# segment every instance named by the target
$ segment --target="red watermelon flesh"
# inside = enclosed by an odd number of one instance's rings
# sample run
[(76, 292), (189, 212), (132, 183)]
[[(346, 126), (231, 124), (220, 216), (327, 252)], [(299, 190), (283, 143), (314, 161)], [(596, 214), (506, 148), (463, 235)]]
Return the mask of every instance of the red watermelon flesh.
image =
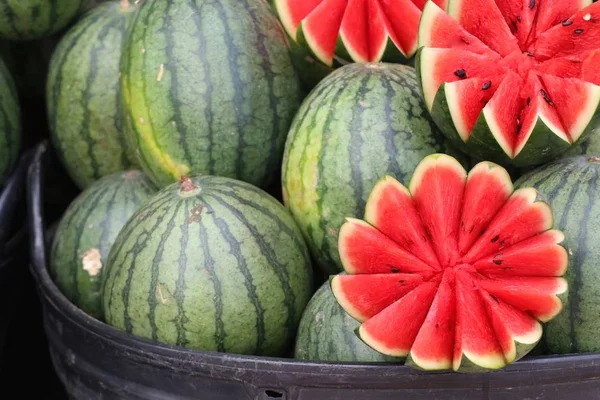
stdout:
[[(331, 278), (331, 287), (340, 305), (361, 323), (358, 333), (365, 343), (378, 351), (391, 356), (407, 357), (407, 364), (419, 369), (434, 370), (480, 371), (502, 368), (523, 356), (541, 339), (541, 323), (554, 318), (562, 309), (560, 295), (568, 289), (564, 276), (568, 262), (567, 250), (561, 245), (565, 236), (553, 227), (552, 211), (547, 203), (540, 201), (532, 188), (514, 189), (507, 170), (488, 161), (479, 163), (468, 172), (452, 157), (444, 154), (435, 154), (422, 159), (407, 187), (390, 176), (381, 179), (373, 189), (367, 203), (368, 222), (350, 218), (341, 228), (339, 238), (340, 253), (345, 272)], [(433, 251), (436, 259), (431, 265), (419, 256), (419, 242), (428, 244), (424, 248)]]
[[(521, 153), (539, 127), (544, 126), (563, 143), (567, 146), (577, 141), (600, 110), (600, 25), (600, 4), (584, 0), (454, 0), (449, 3), (447, 12), (429, 2), (425, 7), (419, 29), (420, 49), (418, 65), (424, 99), (430, 111), (435, 114), (433, 109), (436, 96), (442, 87), (449, 112), (448, 116), (461, 140), (466, 144), (481, 117), (504, 155), (513, 160)], [(492, 82), (488, 87), (479, 84), (483, 82)], [(452, 84), (461, 80), (461, 85)]]
[[(335, 54), (344, 57), (348, 55), (352, 62), (375, 62), (387, 60), (386, 50), (390, 44), (403, 56), (408, 59), (414, 55), (417, 49), (418, 28), (425, 0), (273, 0), (283, 27), (293, 39), (299, 41), (299, 31), (310, 49), (324, 64), (332, 66)], [(436, 4), (445, 9), (447, 0), (433, 0)]]

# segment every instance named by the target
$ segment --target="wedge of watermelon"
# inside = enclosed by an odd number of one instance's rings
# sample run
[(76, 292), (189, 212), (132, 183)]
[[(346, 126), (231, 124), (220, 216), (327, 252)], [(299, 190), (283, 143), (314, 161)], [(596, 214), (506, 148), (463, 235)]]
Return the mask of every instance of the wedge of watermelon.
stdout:
[[(331, 67), (336, 56), (347, 62), (372, 62), (387, 61), (404, 62), (413, 57), (417, 50), (419, 22), (426, 0), (273, 0), (274, 6), (284, 28), (292, 39), (308, 48), (318, 60)], [(447, 0), (434, 0), (442, 9), (446, 7)]]
[(416, 168), (408, 188), (390, 176), (383, 177), (372, 190), (367, 202), (364, 221), (349, 218), (339, 232), (339, 248), (345, 274), (336, 275), (330, 281), (334, 295), (346, 312), (361, 323), (357, 332), (364, 342), (381, 353), (395, 357), (405, 357), (407, 365), (424, 370), (453, 370), (461, 372), (480, 372), (500, 369), (520, 359), (531, 351), (542, 338), (543, 325), (562, 312), (562, 302), (568, 289), (567, 282), (563, 277), (568, 267), (568, 253), (563, 244), (565, 236), (555, 228), (551, 207), (539, 199), (533, 188), (514, 189), (509, 175), (503, 167), (488, 161), (480, 162), (467, 173), (458, 161), (446, 154), (433, 154), (423, 159)]
[(424, 7), (418, 35), (418, 49), (415, 62), (421, 84), (421, 90), (433, 119), (443, 133), (465, 152), (478, 159), (491, 161), (505, 166), (526, 167), (545, 163), (563, 154), (566, 150), (586, 137), (597, 124), (600, 114), (600, 4), (587, 0), (449, 0), (446, 9), (429, 0)]

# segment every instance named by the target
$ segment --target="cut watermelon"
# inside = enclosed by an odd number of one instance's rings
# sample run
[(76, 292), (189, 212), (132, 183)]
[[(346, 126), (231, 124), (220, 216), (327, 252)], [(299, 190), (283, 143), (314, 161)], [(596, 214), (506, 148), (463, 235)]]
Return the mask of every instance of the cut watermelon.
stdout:
[(564, 235), (555, 228), (551, 207), (538, 199), (535, 189), (525, 187), (515, 190), (506, 169), (489, 161), (480, 162), (467, 173), (455, 159), (445, 154), (435, 154), (424, 158), (417, 167), (407, 188), (391, 176), (383, 177), (372, 190), (366, 206), (365, 221), (350, 217), (340, 230), (339, 249), (345, 272), (331, 278), (331, 288), (340, 305), (361, 324), (357, 332), (364, 342), (381, 353), (396, 357), (406, 357), (406, 364), (418, 369), (469, 372), (496, 370), (520, 359), (535, 347), (542, 335), (542, 324), (555, 318), (562, 310), (562, 299), (568, 288), (564, 277), (568, 264), (567, 251), (563, 245)]
[[(426, 0), (274, 0), (274, 5), (281, 22), (290, 37), (298, 43), (305, 45), (320, 61), (332, 67), (336, 56), (347, 62), (372, 62), (387, 61), (404, 62), (413, 57), (417, 49), (418, 26)], [(445, 9), (447, 0), (435, 0), (436, 4)]]
[(433, 119), (443, 133), (465, 152), (478, 159), (491, 161), (505, 166), (526, 167), (545, 163), (563, 154), (566, 150), (586, 137), (596, 125), (600, 114), (600, 2), (589, 0), (453, 0), (448, 2), (446, 11), (431, 0), (424, 7), (418, 33), (419, 46), (415, 63), (420, 81), (422, 94)]

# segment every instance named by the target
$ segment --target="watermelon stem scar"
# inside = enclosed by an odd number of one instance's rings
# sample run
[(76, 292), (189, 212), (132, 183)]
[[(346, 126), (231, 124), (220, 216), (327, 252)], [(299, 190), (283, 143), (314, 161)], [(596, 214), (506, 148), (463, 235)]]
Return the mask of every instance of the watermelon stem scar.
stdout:
[(543, 331), (542, 325), (562, 312), (562, 297), (569, 287), (564, 277), (568, 264), (568, 256), (563, 233), (555, 228), (551, 207), (538, 198), (538, 192), (529, 186), (515, 190), (506, 169), (489, 161), (480, 162), (467, 173), (458, 161), (449, 155), (434, 154), (421, 159), (407, 188), (390, 175), (380, 179), (371, 192), (366, 207), (364, 220), (349, 217), (339, 232), (339, 251), (345, 273), (330, 278), (331, 289), (342, 308), (361, 323), (356, 332), (367, 345), (387, 356), (404, 357), (407, 365), (424, 370), (452, 370), (462, 372), (480, 372), (500, 369), (528, 354), (540, 341)]

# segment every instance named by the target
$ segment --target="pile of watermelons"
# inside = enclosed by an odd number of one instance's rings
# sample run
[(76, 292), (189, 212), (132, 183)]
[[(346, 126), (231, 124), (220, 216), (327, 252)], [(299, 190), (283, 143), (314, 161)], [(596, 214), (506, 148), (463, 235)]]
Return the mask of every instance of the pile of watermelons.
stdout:
[[(587, 0), (172, 0), (105, 1), (90, 6), (83, 1), (6, 0), (0, 10), (0, 36), (17, 44), (37, 40), (40, 55), (44, 48), (39, 41), (60, 32), (47, 57), (38, 58), (43, 79), (19, 78), (21, 91), (41, 92), (52, 145), (79, 192), (61, 217), (51, 244), (50, 269), (58, 288), (75, 305), (94, 318), (134, 336), (191, 349), (311, 360), (403, 363), (424, 370), (485, 371), (501, 369), (527, 355), (600, 352), (600, 245), (596, 228), (600, 220), (600, 4)], [(23, 122), (37, 117), (20, 114), (14, 69), (0, 68), (0, 175), (14, 164)]]

